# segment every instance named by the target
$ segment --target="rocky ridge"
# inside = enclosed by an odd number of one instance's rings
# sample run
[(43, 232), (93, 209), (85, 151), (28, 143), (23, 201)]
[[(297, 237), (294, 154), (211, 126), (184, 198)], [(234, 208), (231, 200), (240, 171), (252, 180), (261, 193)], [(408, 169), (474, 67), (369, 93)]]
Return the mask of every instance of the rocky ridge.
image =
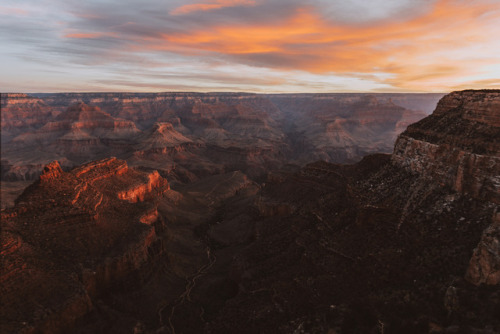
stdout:
[(129, 168), (125, 162), (111, 158), (84, 165), (65, 173), (57, 162), (47, 164), (39, 180), (27, 188), (16, 201), (16, 207), (2, 211), (2, 272), (0, 276), (2, 301), (1, 332), (36, 333), (40, 332), (61, 333), (73, 327), (76, 320), (90, 311), (95, 297), (110, 289), (120, 281), (144, 268), (162, 250), (162, 235), (157, 233), (162, 229), (162, 220), (156, 214), (156, 202), (169, 187), (167, 181), (154, 172), (149, 174)]

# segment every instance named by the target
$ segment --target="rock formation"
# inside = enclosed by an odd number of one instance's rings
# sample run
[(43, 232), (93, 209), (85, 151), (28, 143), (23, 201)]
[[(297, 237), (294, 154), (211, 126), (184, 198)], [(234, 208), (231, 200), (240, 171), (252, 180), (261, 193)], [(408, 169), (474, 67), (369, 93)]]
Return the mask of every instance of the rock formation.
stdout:
[(397, 140), (392, 160), (398, 165), (406, 168), (410, 171), (437, 180), (453, 188), (454, 190), (500, 204), (500, 140), (500, 124), (498, 120), (500, 93), (496, 92), (484, 92), (467, 91), (449, 94), (439, 102), (435, 112), (427, 118), (410, 126)]
[(500, 284), (500, 214), (496, 213), (493, 219), (493, 223), (487, 228), (483, 232), (481, 239), (472, 256), (467, 273), (467, 279), (474, 284), (479, 285), (481, 284), (496, 285)]
[[(119, 153), (124, 151), (122, 147), (131, 143), (130, 139), (140, 133), (133, 122), (114, 118), (94, 106), (89, 106), (83, 103), (79, 103), (71, 106), (56, 116), (41, 117), (36, 120), (43, 126), (21, 132), (9, 141), (2, 141), (2, 179), (11, 181), (22, 180), (33, 180), (37, 178), (43, 166), (53, 160), (58, 160), (61, 164), (66, 169), (90, 160), (110, 156), (112, 152)], [(7, 112), (17, 115), (18, 109)], [(26, 103), (20, 105), (27, 107)]]
[(25, 133), (14, 138), (11, 142), (13, 146), (22, 146), (41, 145), (47, 146), (54, 145), (54, 150), (67, 154), (84, 153), (95, 149), (95, 146), (103, 145), (110, 141), (129, 138), (137, 134), (139, 131), (133, 122), (114, 118), (102, 111), (97, 107), (87, 105), (83, 103), (79, 103), (69, 107), (68, 109), (61, 113), (52, 121), (47, 123), (39, 129), (31, 133)]
[(2, 302), (0, 331), (4, 333), (17, 332), (63, 333), (71, 330), (76, 320), (90, 311), (95, 298), (148, 264), (161, 250), (162, 238), (157, 232), (162, 226), (162, 220), (154, 216), (157, 201), (168, 188), (168, 183), (155, 172), (149, 174), (129, 168), (124, 161), (111, 158), (87, 164), (65, 173), (55, 161), (46, 166), (39, 180), (27, 188), (16, 201), (16, 207), (2, 212), (2, 271), (0, 277)]

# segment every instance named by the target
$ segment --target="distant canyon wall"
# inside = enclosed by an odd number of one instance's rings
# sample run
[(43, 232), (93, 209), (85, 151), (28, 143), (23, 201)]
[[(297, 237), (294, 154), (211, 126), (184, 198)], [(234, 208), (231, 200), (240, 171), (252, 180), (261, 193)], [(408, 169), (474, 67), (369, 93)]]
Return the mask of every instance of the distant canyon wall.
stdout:
[(409, 124), (421, 119), (431, 112), (442, 94), (259, 94), (237, 93), (59, 93), (55, 94), (1, 94), (2, 158), (1, 180), (33, 180), (40, 174), (42, 166), (56, 159), (67, 169), (88, 161), (113, 156), (126, 160), (132, 165), (153, 168), (178, 180), (192, 180), (202, 176), (236, 170), (240, 170), (255, 178), (261, 177), (271, 170), (287, 164), (301, 165), (318, 160), (341, 163), (358, 161), (366, 154), (391, 151), (396, 138)]

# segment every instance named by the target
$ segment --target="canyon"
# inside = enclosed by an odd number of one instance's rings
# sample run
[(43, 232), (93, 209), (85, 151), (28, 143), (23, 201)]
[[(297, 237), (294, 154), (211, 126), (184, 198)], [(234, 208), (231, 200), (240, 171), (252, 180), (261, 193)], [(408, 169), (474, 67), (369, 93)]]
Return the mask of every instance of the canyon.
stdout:
[[(1, 94), (1, 132), (2, 154), (0, 180), (5, 181), (35, 181), (46, 163), (57, 160), (65, 170), (89, 161), (113, 156), (127, 161), (130, 166), (143, 166), (155, 169), (172, 181), (190, 182), (201, 177), (239, 170), (259, 181), (264, 180), (268, 171), (290, 164), (300, 166), (318, 160), (341, 163), (358, 161), (368, 153), (390, 152), (397, 135), (408, 125), (430, 113), (441, 94), (298, 94), (190, 93), (61, 93), (57, 94)], [(15, 189), (10, 182), (6, 188)]]
[(16, 183), (22, 193), (1, 212), (2, 223), (0, 332), (39, 333), (482, 333), (500, 333), (500, 111), (500, 90), (456, 91), (444, 96), (436, 94), (300, 94), (178, 93), (138, 94), (126, 93), (2, 95), (2, 197), (14, 198)]

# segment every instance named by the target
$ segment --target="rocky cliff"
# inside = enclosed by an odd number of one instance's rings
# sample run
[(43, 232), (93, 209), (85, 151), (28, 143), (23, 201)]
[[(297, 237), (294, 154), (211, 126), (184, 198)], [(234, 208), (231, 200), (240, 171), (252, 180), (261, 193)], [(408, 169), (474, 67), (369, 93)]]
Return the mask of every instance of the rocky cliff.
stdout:
[(397, 140), (392, 158), (394, 163), (420, 175), (424, 175), (432, 179), (447, 185), (459, 192), (464, 193), (499, 204), (500, 200), (500, 102), (500, 91), (465, 91), (452, 93), (441, 99), (434, 113), (430, 116), (410, 126)]
[[(432, 115), (408, 127), (397, 140), (392, 158), (393, 163), (431, 182), (437, 182), (441, 185), (449, 187), (455, 191), (496, 205), (500, 204), (500, 91), (486, 90), (484, 91), (465, 91), (452, 93), (441, 99)], [(472, 256), (467, 273), (467, 280), (478, 285), (483, 283), (493, 285), (500, 283), (500, 253), (498, 245), (500, 238), (498, 227), (499, 216), (493, 213), (491, 225), (485, 229), (481, 239)]]
[(167, 181), (154, 172), (149, 174), (129, 168), (124, 161), (110, 158), (81, 166), (65, 173), (57, 162), (48, 164), (37, 182), (28, 187), (18, 199), (14, 208), (2, 211), (2, 270), (0, 276), (2, 301), (0, 331), (4, 333), (16, 332), (29, 333), (63, 333), (71, 330), (76, 319), (80, 318), (90, 311), (98, 296), (113, 290), (121, 281), (136, 274), (137, 270), (146, 266), (162, 251), (162, 236), (157, 231), (162, 229), (162, 220), (155, 215), (157, 200), (169, 189)]

